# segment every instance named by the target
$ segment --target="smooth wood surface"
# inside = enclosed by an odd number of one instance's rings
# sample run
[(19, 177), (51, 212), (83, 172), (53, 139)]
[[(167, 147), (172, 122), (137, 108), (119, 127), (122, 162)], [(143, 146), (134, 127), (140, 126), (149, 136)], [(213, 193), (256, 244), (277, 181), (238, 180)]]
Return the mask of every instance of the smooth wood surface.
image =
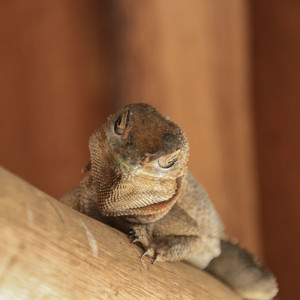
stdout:
[(109, 35), (106, 35), (105, 28), (109, 18), (107, 1), (91, 0), (44, 0), (29, 0), (27, 1), (0, 1), (0, 88), (1, 92), (0, 105), (0, 139), (1, 143), (0, 154), (0, 164), (19, 175), (54, 197), (60, 197), (80, 181), (80, 170), (88, 160), (88, 139), (93, 130), (104, 122), (111, 111), (109, 67), (107, 56), (109, 56)]
[(3, 169), (0, 170), (0, 299), (202, 299), (239, 300), (237, 296), (221, 283), (207, 274), (185, 263), (158, 263), (152, 266), (148, 258), (142, 260), (138, 259), (142, 251), (137, 245), (130, 244), (128, 238), (122, 233), (99, 222), (77, 212), (62, 204)]
[(300, 299), (299, 285), (300, 273), (300, 261), (299, 257), (300, 249), (300, 186), (299, 182), (300, 176), (300, 1), (289, 0), (283, 1), (278, 0), (266, 1), (256, 0), (252, 2), (253, 10), (254, 40), (254, 72), (253, 76), (254, 92), (254, 106), (256, 113), (257, 154), (262, 212), (263, 230), (267, 262), (277, 276), (280, 288), (279, 293), (279, 299)]

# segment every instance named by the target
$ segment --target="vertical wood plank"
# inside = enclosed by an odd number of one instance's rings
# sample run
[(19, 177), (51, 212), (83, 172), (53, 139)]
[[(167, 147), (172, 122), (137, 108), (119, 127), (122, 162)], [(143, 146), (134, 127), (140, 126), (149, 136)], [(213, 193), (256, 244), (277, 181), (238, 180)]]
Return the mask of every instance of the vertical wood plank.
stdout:
[(255, 165), (250, 98), (249, 75), (249, 25), (247, 2), (235, 0), (223, 1), (129, 1), (116, 1), (115, 18), (118, 22), (119, 35), (115, 45), (117, 61), (114, 71), (116, 97), (121, 104), (133, 102), (149, 102), (174, 121), (184, 128), (189, 138), (191, 151), (189, 166), (191, 170), (207, 189), (223, 218), (229, 233), (238, 238), (240, 242), (258, 254), (260, 253), (260, 224), (255, 177)]
[(3, 1), (0, 5), (0, 79), (1, 101), (0, 117), (1, 163), (52, 195), (61, 196), (81, 179), (80, 169), (88, 160), (88, 137), (93, 129), (103, 123), (109, 113), (110, 88), (109, 71), (107, 60), (109, 41), (106, 31), (107, 6), (104, 2), (59, 0), (43, 1), (31, 0), (27, 1)]
[(262, 209), (263, 230), (267, 261), (278, 277), (281, 299), (297, 299), (299, 295), (300, 244), (299, 235), (300, 187), (299, 183), (300, 173), (300, 88), (300, 61), (299, 57), (300, 49), (300, 2), (291, 0), (285, 1), (258, 1), (253, 1), (254, 51), (254, 103), (256, 122), (257, 147), (260, 185), (260, 193)]

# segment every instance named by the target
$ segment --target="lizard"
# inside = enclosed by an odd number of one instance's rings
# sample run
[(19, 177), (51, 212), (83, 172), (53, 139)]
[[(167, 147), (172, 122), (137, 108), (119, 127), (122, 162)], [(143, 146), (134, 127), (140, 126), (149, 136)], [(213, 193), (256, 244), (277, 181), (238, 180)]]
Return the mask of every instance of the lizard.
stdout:
[(105, 124), (94, 131), (89, 140), (90, 161), (82, 171), (87, 174), (79, 184), (59, 200), (79, 211), (99, 220), (103, 217), (112, 217), (115, 226), (125, 232), (132, 238), (132, 242), (138, 242), (145, 251), (141, 258), (146, 255), (152, 258), (154, 263), (158, 261), (175, 261), (184, 260), (214, 275), (231, 287), (244, 299), (259, 300), (269, 300), (274, 298), (278, 291), (277, 283), (274, 275), (246, 250), (228, 238), (225, 233), (223, 224), (205, 190), (187, 169), (189, 146), (186, 135), (181, 128), (148, 104), (139, 103), (128, 105), (108, 118)]

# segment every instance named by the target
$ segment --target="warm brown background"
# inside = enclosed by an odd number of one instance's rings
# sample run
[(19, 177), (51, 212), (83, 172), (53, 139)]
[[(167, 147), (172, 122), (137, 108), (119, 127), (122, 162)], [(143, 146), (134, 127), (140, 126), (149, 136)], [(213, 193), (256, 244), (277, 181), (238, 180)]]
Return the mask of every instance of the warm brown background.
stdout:
[(0, 6), (0, 142), (0, 163), (7, 168), (51, 195), (58, 197), (77, 184), (82, 176), (79, 169), (88, 161), (87, 140), (93, 129), (103, 123), (108, 115), (126, 103), (143, 101), (152, 104), (184, 128), (188, 135), (191, 149), (190, 168), (199, 180), (206, 186), (230, 233), (259, 256), (264, 258), (278, 277), (281, 290), (281, 299), (297, 299), (300, 264), (299, 220), (300, 172), (300, 75), (300, 1), (294, 0), (279, 1), (203, 0), (176, 1), (150, 0), (115, 1), (81, 0), (30, 0), (26, 1), (1, 1)]

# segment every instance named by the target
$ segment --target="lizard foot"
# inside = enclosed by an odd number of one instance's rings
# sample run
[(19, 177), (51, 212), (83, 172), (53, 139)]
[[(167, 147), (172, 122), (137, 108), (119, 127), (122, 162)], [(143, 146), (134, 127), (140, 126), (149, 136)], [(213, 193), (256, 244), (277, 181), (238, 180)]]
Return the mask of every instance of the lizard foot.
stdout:
[(141, 256), (140, 258), (142, 259), (143, 257), (147, 256), (153, 259), (152, 264), (154, 264), (158, 261), (162, 261), (171, 260), (171, 249), (170, 249), (168, 244), (166, 244), (163, 242), (155, 243), (155, 240), (157, 239), (152, 239), (149, 245), (148, 246), (142, 245), (145, 250), (145, 251)]
[(157, 260), (158, 262), (160, 255), (155, 253), (153, 249), (154, 248), (149, 248), (141, 255), (140, 259), (144, 258), (143, 257), (147, 255), (148, 256), (153, 258), (152, 264), (155, 264)]
[(141, 243), (146, 252), (141, 257), (148, 256), (154, 259), (152, 263), (167, 261), (176, 261), (184, 259), (190, 256), (199, 250), (199, 242), (201, 246), (202, 240), (197, 237), (193, 236), (188, 237), (188, 236), (152, 236), (148, 238), (149, 244), (145, 245)]
[(150, 242), (152, 239), (148, 234), (146, 229), (145, 226), (138, 225), (133, 227), (135, 228), (131, 228), (128, 233), (128, 237), (131, 238), (131, 243), (135, 243), (138, 242), (142, 247), (145, 251), (141, 256), (140, 258), (143, 259), (143, 257), (147, 256), (153, 258), (152, 264), (155, 264), (156, 261), (160, 260), (160, 255), (156, 252), (154, 247), (151, 246)]
[(135, 231), (136, 230), (131, 229), (128, 234), (128, 237), (133, 239), (131, 239), (131, 243), (133, 243), (138, 242), (141, 238), (141, 236), (138, 236)]
[[(183, 255), (184, 257), (185, 252), (189, 252), (189, 243), (186, 243), (185, 239), (187, 239), (190, 237), (163, 236), (159, 237), (158, 236), (154, 236), (146, 229), (150, 229), (143, 225), (135, 225), (129, 230), (128, 235), (131, 239), (131, 243), (139, 243), (145, 251), (140, 258), (147, 256), (153, 259), (153, 265), (158, 261), (162, 262), (165, 261), (173, 261), (181, 259)], [(192, 241), (196, 237), (191, 237)]]
[(133, 243), (137, 242), (141, 243), (144, 249), (148, 249), (147, 248), (149, 244), (149, 237), (146, 229), (145, 226), (137, 225), (135, 226), (129, 230), (128, 235), (129, 238), (131, 238), (131, 243)]

